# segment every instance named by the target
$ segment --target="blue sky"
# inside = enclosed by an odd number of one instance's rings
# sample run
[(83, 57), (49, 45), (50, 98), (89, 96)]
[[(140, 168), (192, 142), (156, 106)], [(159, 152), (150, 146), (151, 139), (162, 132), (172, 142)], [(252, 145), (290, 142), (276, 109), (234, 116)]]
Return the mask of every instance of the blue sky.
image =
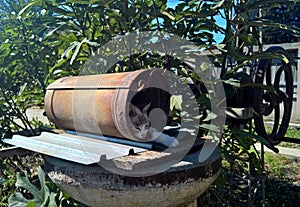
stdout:
[[(224, 36), (225, 35), (214, 33), (212, 32), (217, 43), (219, 43), (223, 40)], [(221, 26), (225, 26), (226, 22), (221, 16), (217, 16), (216, 18), (217, 24)], [(178, 4), (179, 0), (168, 0), (167, 3), (168, 6), (174, 8), (176, 8), (174, 7)]]

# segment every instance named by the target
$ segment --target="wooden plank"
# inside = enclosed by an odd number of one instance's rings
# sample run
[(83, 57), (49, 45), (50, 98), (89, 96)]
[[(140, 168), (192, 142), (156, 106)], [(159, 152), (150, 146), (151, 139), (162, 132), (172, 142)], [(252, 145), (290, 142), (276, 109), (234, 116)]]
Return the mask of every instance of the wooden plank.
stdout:
[[(111, 160), (100, 159), (99, 165), (112, 172), (120, 174), (129, 175), (134, 177), (139, 176), (147, 176), (163, 172), (179, 162), (186, 156), (188, 152), (192, 153), (194, 151), (201, 151), (204, 141), (209, 142), (214, 141), (209, 138), (202, 138), (204, 139), (199, 139), (193, 147), (189, 145), (189, 139), (186, 143), (181, 139), (181, 145), (175, 148), (169, 148), (162, 151), (154, 151), (150, 150), (134, 154), (116, 158)], [(192, 165), (196, 163), (193, 161), (182, 161), (186, 165)]]

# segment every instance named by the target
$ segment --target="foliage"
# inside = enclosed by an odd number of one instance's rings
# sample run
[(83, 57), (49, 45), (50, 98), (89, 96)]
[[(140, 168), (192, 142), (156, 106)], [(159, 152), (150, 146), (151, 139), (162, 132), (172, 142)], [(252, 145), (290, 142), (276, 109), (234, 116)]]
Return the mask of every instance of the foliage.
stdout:
[(293, 0), (262, 0), (260, 1), (222, 1), (219, 5), (218, 13), (226, 22), (225, 26), (218, 26), (217, 31), (224, 35), (224, 41), (220, 44), (216, 45), (222, 52), (222, 57), (215, 56), (215, 65), (222, 68), (221, 78), (225, 77), (227, 73), (231, 74), (241, 69), (250, 69), (249, 75), (253, 78), (255, 71), (254, 69), (259, 58), (271, 56), (263, 51), (253, 49), (253, 45), (261, 46), (260, 36), (266, 37), (264, 33), (260, 33), (266, 29), (272, 29), (272, 31), (286, 31), (292, 33), (296, 36), (300, 34), (300, 28), (287, 25), (289, 24), (275, 22), (271, 19), (263, 18), (259, 17), (260, 10), (271, 10), (278, 7), (281, 4), (292, 5), (296, 2)]
[(283, 180), (273, 179), (269, 179), (267, 180), (266, 189), (266, 203), (267, 203), (271, 206), (297, 206), (300, 198), (300, 187), (295, 185), (292, 185), (289, 181)]
[(14, 188), (16, 180), (15, 173), (14, 171), (6, 167), (4, 162), (1, 161), (0, 164), (1, 168), (1, 172), (0, 177), (1, 177), (0, 182), (0, 207), (5, 206), (7, 205), (7, 201), (10, 196), (11, 195), (16, 192), (15, 186)]
[(0, 21), (0, 29), (1, 33), (0, 42), (1, 43), (0, 50), (2, 55), (0, 57), (0, 117), (1, 129), (0, 134), (10, 136), (13, 131), (27, 131), (27, 134), (35, 134), (33, 128), (35, 127), (30, 121), (25, 113), (28, 108), (34, 105), (42, 105), (47, 82), (46, 79), (50, 67), (56, 60), (55, 54), (57, 48), (43, 41), (44, 39), (43, 27), (41, 23), (42, 19), (46, 19), (47, 15), (40, 9), (35, 9), (31, 10), (25, 14), (23, 9), (29, 1), (1, 1), (2, 17)]
[[(86, 60), (92, 55), (96, 48), (105, 44), (117, 35), (123, 35), (130, 32), (142, 30), (147, 31), (156, 31), (160, 29), (167, 32), (171, 32), (189, 39), (198, 45), (209, 44), (213, 42), (212, 35), (207, 32), (201, 32), (201, 27), (213, 31), (213, 21), (205, 26), (212, 18), (213, 13), (208, 12), (209, 6), (204, 3), (199, 4), (183, 2), (175, 9), (167, 8), (165, 0), (155, 0), (155, 6), (151, 0), (141, 1), (78, 1), (74, 0), (66, 1), (47, 1), (39, 0), (9, 1), (1, 1), (2, 15), (0, 22), (1, 35), (0, 40), (1, 45), (0, 86), (0, 108), (1, 136), (9, 137), (14, 133), (25, 131), (27, 135), (35, 134), (34, 128), (38, 126), (28, 119), (26, 115), (26, 110), (33, 105), (42, 105), (45, 91), (48, 84), (61, 77), (78, 74)], [(136, 54), (124, 58), (113, 71), (125, 71), (154, 66), (165, 66), (164, 58), (155, 52), (151, 54)], [(42, 203), (53, 197), (52, 191), (43, 186), (40, 190), (30, 185), (27, 179), (19, 174), (19, 182), (23, 180), (24, 187), (29, 189), (35, 198), (37, 203)], [(191, 18), (184, 13), (191, 15), (196, 5), (201, 13), (200, 6), (205, 8), (201, 14)], [(185, 67), (177, 60), (172, 60), (169, 67)], [(10, 197), (12, 203), (14, 198), (22, 202), (26, 202), (18, 192), (15, 197)], [(9, 195), (16, 190), (10, 188), (15, 181), (12, 179), (5, 182), (10, 184)], [(156, 19), (156, 13), (161, 23), (159, 28)], [(43, 178), (40, 183), (44, 183)], [(30, 193), (26, 191), (26, 196)]]
[[(283, 1), (285, 2), (280, 2), (276, 7), (264, 9), (262, 18), (266, 19), (270, 21), (275, 22), (279, 24), (284, 24), (290, 27), (299, 31), (300, 25), (300, 2), (298, 1), (290, 2), (292, 1)], [(265, 28), (263, 31), (264, 35), (263, 38), (263, 42), (267, 44), (282, 43), (298, 42), (300, 37), (298, 32), (298, 34), (293, 31), (284, 29)]]
[[(1, 73), (0, 98), (1, 104), (0, 117), (2, 135), (9, 132), (24, 130), (28, 130), (30, 134), (34, 134), (33, 129), (25, 113), (27, 108), (33, 105), (41, 105), (47, 85), (60, 77), (79, 74), (84, 64), (91, 56), (98, 47), (103, 45), (117, 35), (122, 35), (136, 31), (155, 31), (160, 30), (175, 34), (194, 42), (199, 46), (204, 47), (213, 43), (212, 34), (206, 31), (215, 31), (215, 22), (213, 18), (215, 11), (210, 9), (210, 5), (205, 2), (181, 2), (175, 9), (167, 8), (166, 0), (126, 1), (78, 1), (74, 0), (68, 1), (61, 1), (26, 0), (22, 1), (3, 1), (1, 5), (4, 18), (0, 21), (2, 35), (0, 39), (1, 45)], [(150, 67), (157, 66), (165, 66), (164, 57), (155, 53), (134, 54), (121, 60), (112, 71), (124, 71)], [(169, 59), (169, 67), (183, 68), (181, 61)], [(16, 119), (20, 119), (22, 124), (18, 123)], [(160, 25), (158, 25), (157, 18), (159, 19)]]
[(40, 157), (36, 155), (26, 156), (19, 156), (15, 156), (10, 158), (4, 158), (0, 160), (0, 175), (1, 179), (0, 186), (0, 197), (1, 199), (0, 206), (7, 206), (8, 198), (18, 190), (15, 186), (16, 180), (16, 173), (26, 171), (27, 173), (34, 174), (35, 170), (37, 165), (41, 164), (41, 159)]
[(249, 187), (248, 189), (249, 181), (249, 177), (245, 177), (238, 167), (234, 168), (232, 174), (232, 166), (225, 160), (223, 160), (223, 166), (221, 174), (216, 183), (202, 196), (198, 199), (200, 206), (229, 206), (230, 204), (234, 206), (261, 206), (263, 201), (262, 196), (262, 179), (265, 179), (265, 206), (297, 206), (300, 198), (300, 189), (299, 185), (300, 181), (299, 173), (300, 165), (299, 161), (282, 157), (283, 156), (266, 153), (265, 155), (266, 172), (261, 175), (252, 177), (251, 183), (252, 187), (252, 200), (250, 205), (249, 200)]
[(9, 206), (16, 207), (51, 207), (62, 206), (66, 207), (70, 206), (78, 206), (76, 203), (72, 203), (68, 200), (70, 197), (61, 191), (52, 183), (46, 183), (45, 173), (40, 166), (38, 169), (38, 176), (41, 188), (42, 189), (37, 189), (34, 184), (32, 184), (29, 180), (27, 173), (17, 173), (17, 178), (16, 187), (19, 187), (25, 189), (33, 195), (33, 199), (29, 200), (23, 197), (23, 196), (19, 191), (9, 197), (8, 202)]
[(34, 205), (41, 206), (48, 206), (48, 205), (52, 206), (55, 204), (54, 200), (54, 196), (55, 196), (53, 192), (50, 193), (49, 189), (45, 184), (45, 175), (43, 171), (39, 167), (38, 174), (41, 188), (40, 190), (35, 187), (29, 180), (27, 176), (27, 173), (17, 173), (17, 178), (16, 187), (21, 187), (27, 190), (32, 194), (34, 198), (31, 200), (25, 199), (22, 195), (22, 194), (18, 192), (11, 196), (8, 201), (9, 201), (9, 206), (36, 206)]
[[(81, 71), (83, 65), (94, 53), (97, 48), (103, 45), (117, 35), (121, 35), (135, 31), (155, 31), (159, 30), (175, 34), (193, 42), (201, 48), (206, 48), (215, 43), (211, 32), (218, 32), (225, 35), (224, 44), (219, 45), (223, 50), (223, 56), (215, 59), (216, 65), (222, 65), (223, 70), (222, 74), (233, 72), (259, 57), (257, 53), (246, 55), (236, 49), (236, 38), (243, 40), (243, 46), (250, 46), (256, 43), (258, 37), (254, 34), (248, 34), (248, 28), (256, 26), (268, 26), (267, 22), (251, 21), (250, 14), (252, 10), (266, 6), (265, 0), (258, 4), (253, 5), (246, 2), (239, 4), (234, 1), (208, 1), (192, 2), (182, 1), (174, 8), (167, 8), (165, 0), (153, 0), (141, 1), (53, 1), (32, 0), (32, 1), (11, 4), (8, 0), (3, 2), (3, 7), (8, 9), (4, 12), (9, 14), (1, 22), (3, 33), (1, 41), (2, 55), (1, 79), (3, 79), (1, 89), (1, 113), (2, 133), (13, 131), (28, 130), (34, 134), (30, 123), (25, 114), (26, 109), (33, 105), (42, 104), (46, 86), (57, 78), (77, 74)], [(136, 54), (126, 57), (115, 65), (112, 71), (125, 71), (156, 66), (179, 69), (179, 75), (186, 75), (195, 78), (195, 82), (200, 81), (186, 65), (171, 57), (164, 57), (155, 53)], [(240, 61), (232, 70), (227, 71), (225, 62), (231, 58)], [(226, 27), (218, 26), (215, 19), (217, 15), (221, 15), (226, 21)], [(15, 121), (18, 117), (22, 124)], [(240, 11), (240, 15), (235, 15), (236, 11)], [(246, 9), (247, 7), (251, 7), (251, 11)]]
[[(285, 24), (255, 17), (259, 8), (270, 11), (280, 5), (294, 2), (283, 0), (240, 1), (229, 0), (182, 1), (174, 8), (168, 8), (166, 0), (79, 0), (54, 0), (50, 1), (42, 0), (5, 0), (0, 3), (0, 13), (4, 18), (0, 18), (0, 81), (0, 136), (10, 136), (14, 133), (25, 130), (29, 136), (36, 133), (34, 129), (39, 123), (35, 124), (26, 117), (26, 110), (33, 105), (42, 105), (45, 91), (48, 84), (61, 77), (80, 74), (84, 64), (96, 53), (98, 48), (120, 35), (142, 31), (160, 31), (170, 33), (191, 41), (202, 50), (209, 48), (215, 43), (212, 32), (224, 34), (223, 42), (214, 46), (221, 50), (222, 54), (218, 56), (211, 50), (215, 66), (222, 69), (220, 77), (235, 90), (241, 86), (236, 84), (240, 81), (241, 75), (238, 70), (246, 67), (251, 69), (255, 68), (256, 60), (262, 57), (270, 57), (270, 55), (262, 52), (253, 52), (252, 47), (260, 43), (259, 38), (259, 28), (283, 28), (293, 34), (299, 34), (298, 25)], [(225, 197), (216, 199), (221, 204), (235, 205), (232, 202), (243, 190), (232, 192), (228, 189), (243, 186), (234, 180), (239, 176), (249, 176), (247, 163), (251, 163), (251, 171), (255, 174), (261, 173), (258, 152), (253, 148), (253, 144), (257, 139), (270, 147), (267, 142), (252, 134), (251, 124), (246, 123), (246, 130), (242, 131), (230, 130), (234, 127), (229, 123), (226, 127), (222, 139), (222, 154), (228, 163), (235, 163), (232, 168), (224, 172), (218, 189), (228, 192), (229, 199), (224, 201)], [(202, 104), (200, 108), (204, 115), (201, 120), (209, 122), (214, 115), (209, 113), (209, 95), (201, 83), (202, 79), (186, 64), (175, 58), (154, 51), (141, 54), (132, 54), (123, 58), (111, 68), (110, 72), (128, 71), (151, 67), (163, 67), (178, 72), (179, 77), (191, 77), (197, 85), (200, 92), (196, 98)], [(17, 185), (28, 190), (34, 197), (32, 201), (25, 199), (19, 192), (10, 198), (11, 205), (20, 205), (48, 205), (70, 204), (66, 196), (50, 183), (46, 183), (43, 172), (39, 170), (40, 190), (29, 182), (26, 175), (18, 174)], [(16, 178), (9, 176), (0, 189), (8, 189), (10, 194), (16, 191), (11, 187)], [(215, 20), (218, 15), (226, 21), (226, 25), (218, 25)], [(255, 70), (251, 70), (248, 77), (252, 77)], [(176, 109), (181, 108), (172, 103)], [(244, 47), (249, 48), (245, 53)], [(111, 55), (108, 50), (106, 55)], [(234, 96), (234, 93), (226, 93)]]

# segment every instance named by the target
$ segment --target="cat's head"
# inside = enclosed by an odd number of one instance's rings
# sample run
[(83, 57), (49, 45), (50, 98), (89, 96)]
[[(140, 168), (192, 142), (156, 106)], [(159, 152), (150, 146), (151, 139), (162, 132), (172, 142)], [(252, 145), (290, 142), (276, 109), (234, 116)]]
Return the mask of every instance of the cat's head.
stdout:
[(150, 120), (147, 114), (147, 112), (151, 104), (151, 103), (148, 104), (141, 110), (136, 106), (130, 103), (129, 104), (129, 115), (132, 126), (130, 127), (132, 132), (135, 137), (136, 138), (142, 141), (143, 140), (147, 139), (147, 135), (150, 128), (151, 124)]

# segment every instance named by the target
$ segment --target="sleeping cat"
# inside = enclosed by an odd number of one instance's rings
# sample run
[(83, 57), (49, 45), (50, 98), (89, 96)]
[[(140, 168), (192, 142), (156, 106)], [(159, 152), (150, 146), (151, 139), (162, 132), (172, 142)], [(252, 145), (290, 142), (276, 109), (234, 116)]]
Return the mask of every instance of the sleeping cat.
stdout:
[(168, 147), (174, 147), (178, 146), (179, 143), (177, 139), (166, 134), (164, 134), (158, 131), (155, 128), (151, 127), (151, 123), (149, 118), (147, 114), (147, 112), (151, 104), (151, 102), (147, 105), (141, 110), (136, 106), (130, 103), (129, 104), (129, 116), (132, 124), (130, 128), (134, 136), (140, 141), (146, 142), (148, 141), (152, 141), (163, 144), (164, 145)]

